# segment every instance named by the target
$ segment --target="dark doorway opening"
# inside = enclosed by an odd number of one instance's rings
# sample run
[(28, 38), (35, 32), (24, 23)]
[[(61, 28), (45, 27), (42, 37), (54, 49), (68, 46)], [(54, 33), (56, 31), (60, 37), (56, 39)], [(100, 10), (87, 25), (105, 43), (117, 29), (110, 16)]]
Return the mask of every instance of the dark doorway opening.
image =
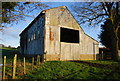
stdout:
[(65, 28), (60, 28), (60, 42), (64, 42), (73, 43), (79, 43), (79, 32), (80, 31), (71, 29)]

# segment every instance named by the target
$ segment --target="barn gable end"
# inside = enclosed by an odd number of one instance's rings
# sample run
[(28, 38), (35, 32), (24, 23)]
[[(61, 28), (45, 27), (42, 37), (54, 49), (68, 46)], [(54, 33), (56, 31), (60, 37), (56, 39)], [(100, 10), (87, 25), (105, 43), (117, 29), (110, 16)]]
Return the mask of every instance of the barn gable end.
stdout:
[(63, 26), (63, 27), (72, 29), (77, 30), (81, 29), (82, 30), (80, 26), (77, 22), (76, 20), (70, 12), (66, 6), (63, 6), (59, 7), (51, 9), (46, 10), (45, 9), (46, 15), (48, 19), (46, 24), (50, 26)]
[[(83, 30), (73, 16), (67, 8), (68, 7), (62, 6), (61, 7), (53, 8), (54, 9), (49, 9), (44, 11), (46, 16), (45, 22), (46, 36), (44, 42), (45, 40), (45, 47), (44, 51), (47, 52), (47, 56), (48, 60), (59, 60), (57, 59), (64, 60), (73, 60), (73, 59), (77, 60), (90, 59), (88, 60), (96, 59), (95, 54), (99, 53), (97, 49), (94, 49), (94, 43), (98, 45), (98, 42), (87, 35), (85, 34)], [(77, 43), (65, 42), (61, 41), (61, 35), (63, 36), (65, 36), (61, 34), (61, 28), (66, 29), (70, 29), (79, 31), (79, 43)], [(70, 37), (73, 38), (75, 37)], [(88, 58), (86, 57), (89, 56)], [(82, 57), (84, 58), (79, 58)], [(71, 32), (72, 34), (72, 31)], [(53, 58), (50, 58), (51, 57)]]

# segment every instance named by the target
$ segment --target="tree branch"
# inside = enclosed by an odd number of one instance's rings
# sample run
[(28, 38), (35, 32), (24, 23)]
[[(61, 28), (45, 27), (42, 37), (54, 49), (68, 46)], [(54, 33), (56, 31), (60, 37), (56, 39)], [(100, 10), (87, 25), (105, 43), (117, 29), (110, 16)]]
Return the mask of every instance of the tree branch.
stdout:
[(105, 7), (105, 6), (104, 2), (101, 2), (102, 4), (103, 9), (108, 16), (108, 13)]
[(91, 21), (96, 19), (100, 17), (101, 16), (108, 15), (106, 14), (99, 14), (95, 17), (90, 19)]

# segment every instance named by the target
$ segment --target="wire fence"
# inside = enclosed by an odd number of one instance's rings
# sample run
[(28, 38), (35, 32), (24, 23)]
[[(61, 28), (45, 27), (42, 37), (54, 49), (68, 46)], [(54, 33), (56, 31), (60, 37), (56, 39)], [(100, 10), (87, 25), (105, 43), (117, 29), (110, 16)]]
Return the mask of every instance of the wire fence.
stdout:
[(22, 57), (16, 54), (15, 54), (12, 60), (12, 62), (8, 63), (6, 63), (7, 59), (7, 58), (5, 55), (3, 61), (2, 76), (2, 80), (9, 79), (16, 79), (20, 76), (27, 74), (30, 70), (34, 70), (33, 69), (38, 67), (47, 60), (45, 58), (46, 55), (45, 54), (41, 55), (39, 55), (29, 56), (31, 55), (27, 56), (29, 55), (23, 56)]

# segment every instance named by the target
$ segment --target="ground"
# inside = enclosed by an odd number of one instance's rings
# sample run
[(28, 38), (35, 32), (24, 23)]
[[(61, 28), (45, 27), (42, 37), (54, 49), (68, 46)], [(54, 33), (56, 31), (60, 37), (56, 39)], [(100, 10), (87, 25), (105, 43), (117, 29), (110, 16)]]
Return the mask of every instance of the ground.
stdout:
[[(98, 67), (101, 65), (95, 64), (97, 66), (94, 66), (90, 63), (88, 62), (87, 64), (81, 63), (81, 61), (78, 62), (80, 63), (76, 62), (62, 61), (50, 61), (45, 63), (43, 63), (39, 68), (32, 70), (34, 71), (28, 71), (30, 72), (23, 77), (21, 78), (30, 79), (76, 79), (91, 80), (93, 81), (93, 79), (118, 79), (118, 81), (120, 77), (119, 73), (120, 71), (118, 72), (116, 71), (120, 70), (120, 68), (116, 66), (112, 66), (112, 68), (111, 65), (107, 64), (104, 65), (107, 65), (101, 68), (102, 67)], [(112, 64), (118, 64), (116, 63), (112, 62), (114, 63)], [(119, 68), (118, 70), (114, 68)], [(110, 66), (111, 68), (109, 68)], [(90, 64), (92, 65), (89, 65)]]
[[(94, 81), (102, 79), (113, 80), (113, 79), (115, 80), (119, 80), (120, 76), (119, 73), (120, 75), (120, 62), (108, 61), (93, 61), (95, 60), (91, 61), (48, 61), (43, 63), (39, 66), (36, 66), (35, 64), (33, 71), (31, 68), (31, 62), (29, 58), (29, 60), (25, 59), (27, 60), (26, 65), (27, 73), (25, 76), (23, 73), (23, 66), (22, 61), (23, 60), (19, 59), (16, 61), (21, 62), (21, 65), (17, 64), (17, 68), (16, 79), (32, 79), (30, 80), (34, 79), (51, 80), (55, 79), (60, 80), (69, 80), (67, 79), (78, 80), (78, 79)], [(14, 49), (5, 49), (7, 50), (3, 50), (3, 56), (6, 55), (7, 57), (7, 63), (10, 64), (12, 63), (14, 54), (12, 53), (17, 53), (17, 51), (16, 49), (12, 50)], [(6, 69), (7, 73), (6, 71), (6, 79), (7, 79), (11, 78), (12, 74), (12, 66), (7, 66)]]

